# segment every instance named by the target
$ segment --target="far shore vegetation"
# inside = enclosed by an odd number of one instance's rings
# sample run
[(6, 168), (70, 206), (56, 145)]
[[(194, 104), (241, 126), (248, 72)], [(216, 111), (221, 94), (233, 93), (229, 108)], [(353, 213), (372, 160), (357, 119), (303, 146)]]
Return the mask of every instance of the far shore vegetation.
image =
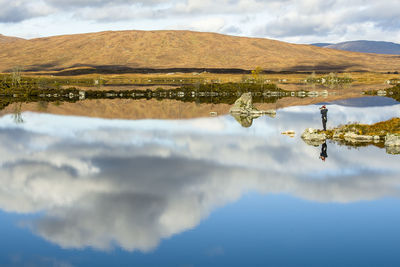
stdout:
[(242, 93), (249, 92), (253, 94), (255, 102), (262, 103), (274, 103), (279, 99), (289, 95), (289, 93), (279, 88), (274, 84), (270, 83), (260, 83), (249, 81), (237, 83), (230, 82), (226, 83), (201, 83), (185, 84), (165, 89), (161, 86), (153, 89), (138, 88), (132, 89), (116, 90), (111, 87), (104, 86), (105, 80), (100, 78), (95, 80), (88, 78), (66, 78), (38, 77), (22, 76), (18, 73), (4, 75), (0, 75), (0, 110), (13, 103), (26, 102), (76, 102), (85, 99), (156, 99), (160, 100), (165, 99), (174, 99), (185, 102), (210, 103), (218, 103), (233, 104)]
[(332, 84), (380, 84), (389, 83), (393, 85), (398, 81), (400, 83), (400, 76), (398, 71), (381, 73), (375, 72), (320, 72), (316, 71), (306, 72), (267, 72), (260, 67), (256, 67), (247, 73), (211, 73), (206, 71), (192, 72), (129, 73), (102, 74), (102, 73), (81, 74), (78, 71), (76, 75), (67, 75), (68, 71), (75, 71), (80, 69), (75, 68), (66, 70), (41, 72), (32, 72), (25, 71), (20, 67), (15, 67), (7, 73), (0, 74), (2, 80), (5, 76), (17, 78), (24, 76), (24, 80), (32, 79), (37, 82), (58, 84), (62, 86), (67, 86), (71, 84), (85, 86), (136, 85), (149, 85), (153, 84), (178, 86), (183, 85), (201, 83), (201, 84), (218, 83), (262, 83), (267, 84), (271, 83), (280, 84), (288, 83), (295, 84), (302, 83), (331, 85)]
[(384, 96), (392, 98), (400, 102), (400, 84), (397, 84), (397, 85), (390, 88), (388, 88), (384, 90), (373, 90), (365, 91), (364, 93), (367, 95)]
[[(397, 73), (296, 73), (289, 74), (279, 73), (266, 73), (258, 66), (248, 74), (223, 74), (203, 72), (199, 73), (167, 73), (103, 75), (94, 74), (74, 76), (38, 75), (34, 73), (24, 73), (21, 68), (16, 67), (9, 73), (0, 74), (0, 110), (12, 103), (19, 102), (74, 102), (84, 99), (117, 98), (145, 99), (174, 99), (199, 103), (218, 103), (233, 104), (242, 93), (252, 92), (254, 103), (275, 103), (278, 99), (289, 96), (296, 97), (316, 96), (312, 84), (335, 85), (381, 82), (389, 87), (397, 82), (400, 77)], [(283, 90), (282, 86), (290, 84), (301, 85), (311, 84), (309, 93), (304, 87), (301, 91)], [(388, 95), (400, 101), (400, 83), (391, 89), (387, 89)], [(366, 94), (377, 94), (373, 90)]]

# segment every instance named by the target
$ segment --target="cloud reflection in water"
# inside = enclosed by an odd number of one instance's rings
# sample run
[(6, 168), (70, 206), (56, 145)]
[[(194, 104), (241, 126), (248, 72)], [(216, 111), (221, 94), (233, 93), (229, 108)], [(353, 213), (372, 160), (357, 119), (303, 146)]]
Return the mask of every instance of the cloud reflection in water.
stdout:
[[(148, 251), (155, 248), (161, 240), (196, 226), (216, 208), (238, 199), (249, 190), (264, 194), (273, 193), (285, 193), (304, 199), (321, 202), (348, 202), (372, 200), (384, 197), (399, 197), (399, 175), (398, 156), (387, 155), (384, 150), (372, 147), (351, 150), (330, 144), (328, 161), (322, 162), (318, 159), (319, 148), (307, 146), (298, 138), (293, 139), (280, 135), (281, 130), (294, 129), (298, 133), (308, 126), (319, 126), (319, 117), (312, 115), (317, 107), (292, 107), (279, 111), (277, 120), (266, 117), (257, 119), (251, 129), (244, 129), (230, 116), (182, 121), (129, 121), (107, 120), (24, 113), (25, 124), (13, 125), (11, 115), (0, 118), (0, 208), (8, 212), (31, 213), (43, 212), (31, 224), (33, 231), (48, 240), (66, 248), (81, 248), (89, 246), (100, 249), (108, 249), (115, 245), (131, 251), (135, 250)], [(391, 117), (399, 109), (398, 105), (377, 110), (331, 107), (332, 124), (369, 118), (372, 122)]]

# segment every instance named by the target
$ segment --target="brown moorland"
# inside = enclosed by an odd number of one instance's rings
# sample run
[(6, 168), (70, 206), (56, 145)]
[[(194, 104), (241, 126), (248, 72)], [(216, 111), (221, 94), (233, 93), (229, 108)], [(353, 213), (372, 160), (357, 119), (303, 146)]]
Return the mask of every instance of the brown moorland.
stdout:
[(132, 68), (234, 68), (250, 70), (258, 66), (266, 70), (275, 71), (394, 71), (400, 70), (400, 56), (359, 53), (335, 50), (306, 45), (293, 44), (262, 38), (237, 37), (213, 33), (169, 30), (165, 31), (116, 31), (58, 36), (26, 40), (0, 36), (0, 71), (8, 71), (18, 66), (26, 70), (48, 70), (65, 69), (86, 66), (122, 66)]
[(5, 36), (1, 34), (0, 34), (0, 45), (6, 44), (9, 43), (13, 43), (17, 41), (22, 41), (25, 40), (20, 38), (14, 37)]

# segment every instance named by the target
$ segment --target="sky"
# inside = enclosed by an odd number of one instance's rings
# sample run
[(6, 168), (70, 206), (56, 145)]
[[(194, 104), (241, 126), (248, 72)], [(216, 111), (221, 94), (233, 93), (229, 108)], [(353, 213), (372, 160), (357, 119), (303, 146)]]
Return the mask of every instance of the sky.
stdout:
[(117, 0), (110, 1), (104, 0), (0, 0), (0, 34), (25, 38), (32, 38), (68, 34), (95, 32), (113, 30), (163, 30), (170, 29), (215, 32), (232, 35), (269, 38), (295, 43), (336, 42), (355, 40), (377, 40), (397, 42), (400, 38), (400, 1), (394, 0), (260, 0)]

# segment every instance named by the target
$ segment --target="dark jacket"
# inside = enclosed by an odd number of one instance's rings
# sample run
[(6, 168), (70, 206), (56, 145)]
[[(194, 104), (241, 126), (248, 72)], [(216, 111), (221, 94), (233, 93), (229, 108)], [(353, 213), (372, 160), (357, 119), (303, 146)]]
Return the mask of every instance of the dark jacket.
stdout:
[(324, 108), (326, 109), (321, 109), (320, 111), (321, 113), (322, 119), (327, 120), (327, 115), (328, 109)]
[(328, 158), (326, 157), (328, 157), (327, 152), (327, 146), (326, 142), (322, 144), (321, 149), (320, 157)]

